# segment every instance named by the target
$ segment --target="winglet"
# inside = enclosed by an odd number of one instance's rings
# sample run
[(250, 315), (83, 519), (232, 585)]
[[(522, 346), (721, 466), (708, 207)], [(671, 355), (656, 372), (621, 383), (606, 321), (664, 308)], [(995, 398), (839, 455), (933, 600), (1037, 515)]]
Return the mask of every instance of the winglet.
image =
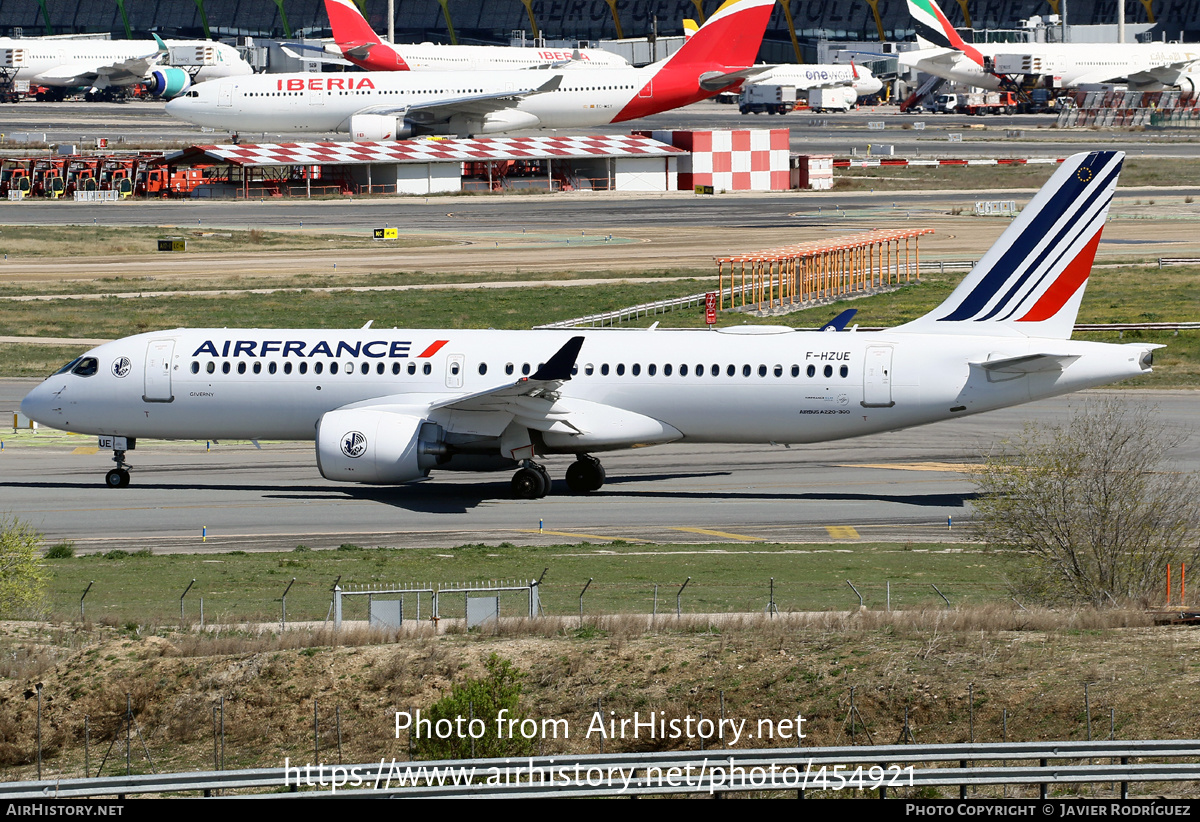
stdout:
[(562, 75), (557, 74), (548, 80), (539, 87), (531, 92), (533, 94), (538, 94), (550, 92), (557, 90), (561, 84), (563, 78)]
[(545, 363), (532, 375), (531, 379), (542, 381), (565, 381), (571, 379), (571, 374), (585, 338), (581, 336), (574, 336), (565, 344)]
[(164, 41), (155, 33), (151, 33), (158, 46), (159, 53), (167, 53), (168, 49)]

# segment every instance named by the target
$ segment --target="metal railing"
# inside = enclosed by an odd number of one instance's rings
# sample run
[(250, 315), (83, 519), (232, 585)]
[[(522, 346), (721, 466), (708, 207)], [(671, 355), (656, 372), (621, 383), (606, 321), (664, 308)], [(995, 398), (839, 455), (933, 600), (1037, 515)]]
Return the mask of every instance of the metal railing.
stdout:
[[(314, 795), (501, 798), (510, 797), (663, 795), (775, 790), (799, 791), (854, 789), (875, 790), (882, 799), (893, 788), (957, 787), (963, 797), (968, 786), (1037, 786), (1043, 799), (1052, 785), (1118, 782), (1120, 797), (1128, 799), (1130, 782), (1188, 782), (1200, 779), (1200, 764), (1193, 762), (1129, 762), (1133, 759), (1200, 759), (1200, 740), (1142, 740), (1130, 741), (998, 743), (862, 746), (568, 755), (491, 759), (304, 765), (245, 770), (139, 775), (53, 781), (0, 783), (0, 799), (15, 800), (190, 792), (287, 790), (264, 799)], [(1097, 765), (1093, 759), (1120, 760)]]

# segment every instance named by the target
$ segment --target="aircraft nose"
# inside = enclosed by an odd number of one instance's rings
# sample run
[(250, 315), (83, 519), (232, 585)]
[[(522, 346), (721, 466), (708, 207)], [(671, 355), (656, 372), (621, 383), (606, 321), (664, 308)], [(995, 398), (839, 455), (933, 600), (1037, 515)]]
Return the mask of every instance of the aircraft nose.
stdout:
[(22, 401), (20, 405), (20, 413), (27, 418), (43, 424), (47, 422), (50, 403), (50, 393), (44, 382), (32, 390)]

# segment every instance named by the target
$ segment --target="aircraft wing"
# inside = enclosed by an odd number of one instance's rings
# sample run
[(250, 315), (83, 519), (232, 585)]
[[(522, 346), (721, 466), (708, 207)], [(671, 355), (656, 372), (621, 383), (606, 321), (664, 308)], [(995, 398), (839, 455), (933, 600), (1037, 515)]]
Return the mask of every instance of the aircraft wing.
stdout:
[(157, 51), (144, 56), (132, 58), (108, 65), (98, 67), (94, 73), (95, 78), (91, 84), (98, 88), (133, 85), (144, 81), (152, 67), (157, 64), (163, 52)]
[(351, 66), (355, 63), (331, 54), (322, 47), (299, 43), (282, 43), (281, 50), (288, 56), (299, 60), (314, 61), (337, 65)]
[(763, 66), (754, 66), (729, 72), (705, 72), (699, 76), (699, 86), (706, 91), (718, 91), (765, 72)]
[(487, 390), (434, 403), (431, 407), (463, 411), (507, 411), (514, 413), (530, 404), (528, 400), (552, 400), (557, 398), (557, 392), (565, 382), (570, 380), (584, 337), (578, 336), (572, 338), (531, 376)]
[(563, 75), (556, 75), (538, 87), (516, 91), (474, 95), (399, 106), (372, 106), (360, 110), (357, 114), (404, 114), (413, 121), (426, 124), (445, 121), (458, 114), (481, 116), (515, 107), (523, 97), (555, 91), (561, 83)]

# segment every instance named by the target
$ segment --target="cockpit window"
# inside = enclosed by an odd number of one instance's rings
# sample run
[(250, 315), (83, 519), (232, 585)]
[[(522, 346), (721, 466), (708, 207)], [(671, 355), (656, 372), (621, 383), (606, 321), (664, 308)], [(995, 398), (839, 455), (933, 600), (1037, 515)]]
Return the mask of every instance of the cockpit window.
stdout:
[(77, 365), (73, 368), (72, 373), (82, 377), (88, 377), (96, 374), (98, 369), (98, 360), (93, 357), (84, 357), (79, 360)]
[(50, 376), (55, 376), (69, 372), (79, 363), (82, 358), (82, 356), (71, 361), (59, 369)]

